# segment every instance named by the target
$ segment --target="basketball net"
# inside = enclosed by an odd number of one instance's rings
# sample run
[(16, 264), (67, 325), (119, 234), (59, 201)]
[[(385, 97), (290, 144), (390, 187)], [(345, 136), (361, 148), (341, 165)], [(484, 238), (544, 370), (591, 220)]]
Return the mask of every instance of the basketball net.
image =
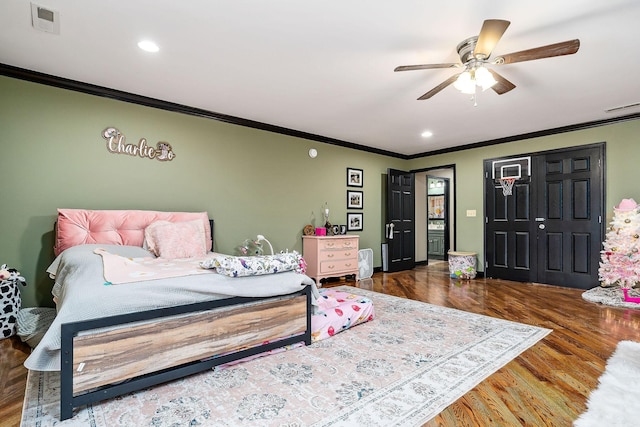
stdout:
[(502, 188), (503, 195), (505, 196), (512, 195), (512, 190), (515, 180), (515, 178), (500, 178), (499, 181)]

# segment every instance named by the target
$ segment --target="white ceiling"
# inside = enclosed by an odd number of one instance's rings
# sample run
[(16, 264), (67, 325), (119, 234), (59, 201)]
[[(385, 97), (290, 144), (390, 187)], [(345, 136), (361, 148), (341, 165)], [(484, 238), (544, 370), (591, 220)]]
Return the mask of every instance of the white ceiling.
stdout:
[[(640, 0), (539, 0), (532, 2), (497, 0), (452, 0), (444, 3), (421, 0), (304, 0), (189, 0), (38, 0), (33, 3), (60, 12), (60, 35), (38, 31), (31, 27), (30, 3), (26, 0), (1, 0), (0, 5), (0, 63), (228, 115), (408, 156), (556, 128), (640, 113), (640, 106), (606, 114), (606, 109), (640, 102)], [(418, 97), (460, 70), (448, 69), (394, 72), (395, 66), (459, 61), (455, 46), (464, 39), (478, 34), (485, 19), (506, 19), (512, 23), (494, 50), (493, 56), (578, 38), (582, 42), (578, 54), (492, 67), (518, 87), (502, 96), (489, 90), (478, 95), (478, 106), (451, 85), (429, 100), (417, 101)], [(136, 44), (145, 37), (157, 42), (161, 50), (154, 54), (141, 51)], [(435, 134), (428, 140), (419, 136), (427, 128)]]

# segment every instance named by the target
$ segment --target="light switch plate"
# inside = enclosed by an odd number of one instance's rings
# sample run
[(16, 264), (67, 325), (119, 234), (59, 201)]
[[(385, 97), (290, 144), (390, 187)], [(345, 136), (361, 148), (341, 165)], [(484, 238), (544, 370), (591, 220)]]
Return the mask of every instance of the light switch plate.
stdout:
[(476, 210), (467, 210), (466, 212), (466, 216), (469, 217), (476, 217)]

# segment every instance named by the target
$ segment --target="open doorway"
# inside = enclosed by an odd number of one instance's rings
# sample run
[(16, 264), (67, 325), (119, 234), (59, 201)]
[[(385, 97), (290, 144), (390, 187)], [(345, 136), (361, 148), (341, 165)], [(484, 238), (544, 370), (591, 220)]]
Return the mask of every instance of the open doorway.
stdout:
[(434, 262), (446, 261), (448, 250), (455, 250), (455, 233), (456, 227), (455, 218), (455, 165), (448, 165), (437, 168), (415, 171), (415, 261), (419, 264), (428, 264)]
[(448, 178), (432, 175), (427, 175), (427, 259), (429, 264), (432, 261), (445, 261), (448, 259), (449, 241), (449, 209), (448, 196), (450, 184)]

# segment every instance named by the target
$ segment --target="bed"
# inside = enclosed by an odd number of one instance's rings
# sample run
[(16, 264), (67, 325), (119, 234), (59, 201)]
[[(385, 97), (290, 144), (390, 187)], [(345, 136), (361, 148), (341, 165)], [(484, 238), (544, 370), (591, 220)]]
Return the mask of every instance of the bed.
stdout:
[[(150, 211), (92, 211), (76, 209), (59, 209), (56, 227), (55, 260), (47, 271), (56, 279), (52, 291), (57, 310), (56, 319), (24, 364), (30, 370), (60, 370), (61, 388), (60, 420), (71, 418), (74, 408), (144, 388), (262, 353), (299, 343), (310, 344), (312, 307), (319, 295), (313, 280), (301, 273), (293, 271), (235, 277), (202, 268), (203, 260), (210, 260), (218, 254), (213, 253), (213, 224), (206, 212), (190, 213), (173, 213)], [(188, 257), (181, 261), (157, 255), (159, 247), (146, 247), (145, 232), (158, 222), (175, 231), (188, 224), (192, 229), (181, 236), (205, 234), (197, 244), (205, 246), (203, 257)], [(136, 263), (159, 262), (168, 276), (155, 276), (147, 271), (135, 280), (116, 283), (106, 279), (108, 259)], [(191, 270), (192, 274), (172, 273), (174, 268)], [(174, 241), (167, 249), (173, 250), (183, 243)]]

